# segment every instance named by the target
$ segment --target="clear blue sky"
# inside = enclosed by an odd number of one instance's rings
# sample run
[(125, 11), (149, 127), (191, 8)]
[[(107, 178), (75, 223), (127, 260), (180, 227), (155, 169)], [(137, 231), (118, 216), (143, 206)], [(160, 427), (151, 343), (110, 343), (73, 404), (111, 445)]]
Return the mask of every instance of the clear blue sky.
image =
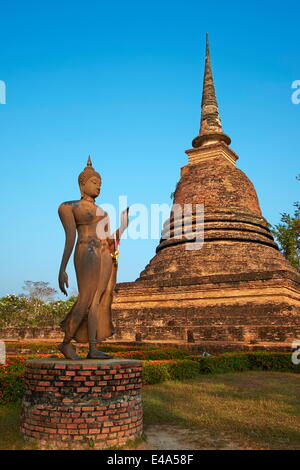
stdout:
[[(57, 213), (57, 207), (63, 201), (79, 197), (77, 177), (90, 153), (95, 167), (102, 175), (103, 183), (99, 204), (106, 202), (116, 203), (119, 194), (126, 194), (130, 203), (170, 203), (170, 195), (179, 177), (180, 168), (187, 160), (184, 150), (188, 149), (199, 128), (201, 91), (204, 60), (205, 32), (209, 32), (213, 70), (219, 107), (224, 130), (232, 139), (231, 148), (239, 154), (238, 167), (245, 171), (255, 185), (264, 216), (273, 224), (279, 221), (280, 212), (293, 210), (293, 202), (299, 199), (300, 184), (294, 177), (300, 172), (299, 151), (300, 106), (291, 103), (291, 83), (300, 78), (300, 6), (298, 1), (210, 2), (197, 0), (105, 1), (10, 1), (1, 5), (0, 54), (0, 79), (7, 83), (7, 104), (0, 106), (1, 192), (1, 272), (0, 295), (20, 293), (24, 280), (47, 281), (57, 289), (57, 275), (64, 243), (64, 235)], [(152, 257), (157, 244), (156, 240), (122, 241), (118, 281), (134, 280)], [(68, 270), (72, 290), (76, 285), (72, 258)]]

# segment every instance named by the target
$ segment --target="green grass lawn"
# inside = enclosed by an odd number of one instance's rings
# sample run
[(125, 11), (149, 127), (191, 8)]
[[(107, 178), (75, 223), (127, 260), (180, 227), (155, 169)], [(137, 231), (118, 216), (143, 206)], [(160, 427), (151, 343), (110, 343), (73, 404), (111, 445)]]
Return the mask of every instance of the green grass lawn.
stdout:
[(19, 432), (20, 414), (20, 403), (16, 404), (12, 404), (3, 406), (0, 406), (0, 450), (17, 449), (32, 449), (37, 447), (28, 446)]
[[(231, 441), (242, 448), (261, 449), (300, 449), (300, 376), (292, 373), (268, 372), (253, 372), (233, 373), (213, 375), (203, 375), (196, 379), (179, 382), (166, 382), (161, 384), (144, 386), (143, 393), (145, 432), (147, 436), (147, 427), (154, 425), (166, 425), (174, 429), (175, 433), (177, 427), (190, 429), (193, 437), (193, 444), (195, 449), (215, 448), (220, 450), (224, 445), (224, 441)], [(0, 407), (0, 449), (19, 449), (38, 448), (24, 442), (19, 432), (19, 424), (20, 404)]]
[(274, 372), (263, 372), (259, 371), (202, 376), (196, 379), (178, 383), (170, 382), (144, 387), (143, 393), (144, 409), (144, 425), (159, 424), (176, 425), (198, 431), (199, 438), (194, 447), (200, 449), (211, 448), (222, 448), (224, 438), (231, 440), (245, 448), (260, 449), (300, 449), (300, 378), (297, 374)]

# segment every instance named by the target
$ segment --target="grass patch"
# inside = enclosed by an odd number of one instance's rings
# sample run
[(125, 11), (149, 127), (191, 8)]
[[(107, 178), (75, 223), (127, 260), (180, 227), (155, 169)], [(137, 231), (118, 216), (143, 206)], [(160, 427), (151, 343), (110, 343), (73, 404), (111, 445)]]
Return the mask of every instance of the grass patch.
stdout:
[(244, 448), (263, 449), (300, 449), (300, 394), (299, 377), (291, 373), (269, 372), (244, 372), (243, 374), (233, 373), (206, 376), (183, 382), (166, 382), (162, 384), (150, 385), (143, 388), (144, 414), (144, 425), (163, 425), (180, 426), (198, 431), (199, 438), (195, 448), (219, 448), (220, 444), (224, 438), (239, 444)]
[[(27, 444), (19, 430), (20, 424), (20, 410), (21, 406), (20, 402), (18, 402), (3, 406), (5, 405), (0, 406), (0, 450), (20, 450), (28, 448)], [(30, 448), (34, 448), (31, 444)]]

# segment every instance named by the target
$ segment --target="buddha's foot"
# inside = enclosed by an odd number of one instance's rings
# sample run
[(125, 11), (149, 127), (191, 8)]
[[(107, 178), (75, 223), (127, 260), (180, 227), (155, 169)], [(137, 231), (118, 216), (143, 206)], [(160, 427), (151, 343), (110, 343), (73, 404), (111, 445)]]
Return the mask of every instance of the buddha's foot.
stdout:
[(58, 348), (63, 355), (64, 355), (66, 359), (76, 360), (81, 359), (81, 357), (77, 355), (75, 350), (71, 343), (61, 343), (58, 347)]
[(114, 357), (106, 353), (100, 351), (96, 349), (94, 349), (90, 351), (89, 352), (87, 356), (88, 359), (111, 359)]

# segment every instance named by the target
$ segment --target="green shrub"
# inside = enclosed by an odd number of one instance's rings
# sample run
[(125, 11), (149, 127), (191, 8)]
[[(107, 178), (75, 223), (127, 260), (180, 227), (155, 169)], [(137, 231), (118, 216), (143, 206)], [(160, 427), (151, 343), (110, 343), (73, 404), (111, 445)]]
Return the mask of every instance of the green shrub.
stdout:
[[(252, 370), (266, 370), (292, 372), (300, 373), (300, 365), (294, 365), (291, 360), (291, 353), (254, 352), (252, 353), (228, 353), (216, 356), (209, 357), (188, 355), (185, 350), (180, 350), (184, 359), (180, 359), (174, 358), (178, 351), (176, 348), (164, 349), (128, 351), (127, 347), (123, 347), (123, 351), (127, 351), (123, 356), (140, 359), (143, 360), (143, 383), (146, 385), (160, 383), (167, 380), (186, 380), (195, 378), (202, 374), (211, 374)], [(26, 356), (22, 355), (15, 357), (9, 356), (5, 365), (0, 365), (0, 404), (12, 402), (20, 399), (22, 395), (23, 386), (22, 386), (25, 358), (29, 359), (37, 357), (46, 357), (41, 354), (34, 354)], [(121, 346), (116, 346), (114, 352), (120, 350)], [(114, 345), (110, 346), (113, 351)], [(118, 354), (119, 358), (122, 353)], [(162, 358), (158, 360), (157, 357)]]
[(9, 373), (11, 374), (0, 375), (0, 403), (1, 405), (17, 401), (21, 399), (23, 394), (23, 375), (18, 373)]
[(199, 371), (201, 374), (234, 372), (250, 370), (267, 370), (300, 372), (300, 365), (294, 365), (291, 360), (291, 353), (256, 352), (251, 353), (228, 353), (217, 356), (207, 357), (193, 356), (192, 358), (198, 362), (199, 366)]
[(143, 365), (143, 384), (146, 385), (154, 384), (163, 382), (167, 380), (170, 380), (170, 376), (168, 368), (169, 368), (169, 363), (165, 363), (161, 362), (159, 363), (144, 362)]
[(201, 374), (214, 373), (224, 373), (234, 371), (242, 371), (249, 370), (250, 366), (246, 354), (235, 354), (229, 353), (224, 355), (208, 357), (198, 357), (197, 359), (199, 366), (199, 371)]
[(123, 352), (117, 356), (125, 358), (145, 360), (159, 360), (182, 359), (190, 357), (189, 353), (185, 350), (177, 348), (160, 348), (158, 347), (154, 349), (146, 349), (133, 351)]
[(257, 352), (252, 353), (248, 353), (247, 356), (249, 364), (251, 369), (256, 370), (264, 370), (285, 371), (289, 371), (293, 372), (300, 373), (300, 365), (296, 365), (291, 362), (291, 353), (283, 353)]
[(22, 356), (25, 352), (27, 354), (40, 353), (57, 353), (58, 349), (58, 344), (56, 343), (40, 343), (36, 342), (34, 343), (29, 343), (25, 342), (21, 342), (15, 343), (8, 342), (6, 345), (6, 349), (7, 353), (22, 354)]
[[(186, 358), (190, 359), (191, 354), (188, 350), (180, 348), (174, 348), (164, 348), (160, 350), (165, 353), (169, 358), (170, 359), (186, 359)], [(159, 350), (159, 348), (157, 348), (157, 353)]]
[(178, 381), (184, 380), (191, 379), (195, 378), (199, 376), (199, 366), (196, 361), (190, 360), (184, 359), (186, 360), (179, 360), (169, 364), (169, 368), (168, 366), (170, 376), (172, 380), (180, 380)]

